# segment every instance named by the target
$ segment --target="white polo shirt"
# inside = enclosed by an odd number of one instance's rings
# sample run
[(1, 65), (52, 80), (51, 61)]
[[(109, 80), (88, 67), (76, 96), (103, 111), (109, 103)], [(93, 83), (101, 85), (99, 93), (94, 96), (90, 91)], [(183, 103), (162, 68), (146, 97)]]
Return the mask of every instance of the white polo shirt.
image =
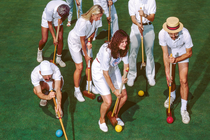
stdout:
[[(149, 15), (150, 14), (155, 14), (156, 12), (156, 1), (154, 0), (129, 0), (128, 4), (129, 14), (131, 16), (135, 16), (138, 22), (140, 23), (140, 19), (139, 12), (137, 12), (141, 9), (139, 8), (142, 7), (145, 14)], [(146, 23), (151, 22), (146, 18), (142, 17), (142, 22), (144, 23)]]
[(73, 51), (78, 52), (80, 51), (82, 47), (81, 44), (80, 37), (85, 35), (87, 40), (89, 36), (94, 32), (96, 28), (98, 28), (102, 26), (102, 22), (101, 20), (95, 21), (94, 19), (92, 23), (88, 20), (86, 20), (82, 17), (81, 17), (77, 20), (76, 24), (73, 29), (69, 32), (68, 41), (69, 46)]
[(53, 21), (53, 19), (58, 19), (62, 18), (58, 15), (57, 9), (60, 5), (64, 4), (68, 5), (65, 1), (61, 0), (53, 0), (49, 2), (46, 6), (43, 12), (42, 18), (46, 19), (48, 21)]
[[(35, 87), (39, 85), (40, 85), (40, 81), (44, 81), (46, 82), (43, 78), (39, 71), (40, 71), (40, 65), (36, 66), (33, 70), (31, 74), (31, 81), (34, 86)], [(52, 79), (56, 80), (54, 81), (58, 80), (61, 80), (61, 76), (62, 77), (61, 73), (59, 69), (55, 64), (51, 63), (50, 64), (50, 65), (53, 71)]]
[(116, 66), (122, 61), (125, 63), (123, 64), (128, 64), (129, 60), (128, 62), (128, 52), (127, 55), (124, 57), (119, 57), (116, 59), (111, 56), (111, 51), (108, 47), (107, 49), (108, 45), (107, 43), (104, 43), (101, 47), (98, 53), (97, 52), (97, 57), (96, 57), (100, 63), (100, 68), (103, 70), (108, 71), (110, 67), (114, 67)]
[[(96, 4), (100, 5), (103, 9), (104, 11), (104, 15), (105, 13), (106, 17), (109, 17), (109, 13), (108, 4), (108, 0), (93, 0), (93, 4), (96, 5)], [(112, 0), (113, 1), (113, 5), (117, 0)]]
[(169, 32), (166, 32), (163, 28), (159, 33), (159, 37), (158, 35), (159, 41), (159, 45), (162, 46), (166, 46), (168, 47), (168, 51), (169, 55), (171, 52), (174, 58), (175, 56), (175, 58), (182, 55), (186, 53), (186, 48), (190, 48), (194, 46), (193, 45), (191, 37), (189, 31), (185, 28), (183, 28), (182, 31), (179, 32), (179, 37), (175, 40), (171, 39), (171, 38), (168, 33)]

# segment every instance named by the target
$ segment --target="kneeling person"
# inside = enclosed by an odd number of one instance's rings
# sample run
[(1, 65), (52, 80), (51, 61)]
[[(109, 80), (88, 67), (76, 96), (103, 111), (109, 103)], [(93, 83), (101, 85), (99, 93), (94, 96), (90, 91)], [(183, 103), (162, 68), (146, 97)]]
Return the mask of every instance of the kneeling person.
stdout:
[[(46, 60), (43, 60), (39, 65), (35, 67), (31, 74), (31, 81), (34, 86), (33, 92), (41, 99), (40, 104), (40, 106), (46, 106), (47, 104), (47, 100), (50, 100), (55, 97), (55, 92), (56, 94), (57, 109), (56, 107), (54, 111), (58, 112), (59, 111), (62, 118), (63, 114), (61, 107), (61, 104), (62, 94), (61, 90), (63, 86), (64, 82), (63, 77), (58, 67), (54, 64)], [(57, 113), (56, 114), (57, 119), (58, 117)]]

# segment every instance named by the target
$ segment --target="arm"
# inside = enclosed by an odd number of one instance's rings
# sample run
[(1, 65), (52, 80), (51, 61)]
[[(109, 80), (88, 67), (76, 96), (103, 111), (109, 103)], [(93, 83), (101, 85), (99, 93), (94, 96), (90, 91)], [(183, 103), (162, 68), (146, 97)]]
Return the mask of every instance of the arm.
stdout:
[(191, 57), (192, 55), (192, 48), (186, 48), (186, 53), (178, 57), (174, 58), (173, 57), (170, 61), (173, 63), (176, 63), (184, 60)]
[(143, 26), (141, 26), (141, 25), (137, 20), (134, 14), (132, 17), (131, 15), (131, 18), (132, 22), (138, 26), (140, 33), (142, 33), (144, 29), (143, 30)]
[(43, 92), (42, 94), (41, 86), (39, 85), (35, 87), (33, 88), (35, 88), (35, 92), (37, 96), (41, 99), (48, 100), (50, 100), (55, 97), (55, 96), (54, 92), (51, 92), (47, 95), (46, 96)]
[(122, 82), (125, 83), (127, 83), (128, 78), (126, 77), (125, 79), (124, 76), (127, 68), (129, 68), (129, 64), (124, 64), (123, 74), (122, 78)]
[(162, 47), (163, 55), (163, 60), (165, 68), (165, 72), (167, 80), (171, 78), (169, 78), (170, 76), (170, 66), (169, 57), (168, 50), (167, 46), (160, 46)]
[(62, 94), (60, 86), (61, 88), (61, 80), (55, 80), (55, 89), (57, 101), (57, 106), (56, 110), (58, 110), (55, 112), (60, 111), (61, 114), (61, 108)]
[[(88, 60), (92, 59), (88, 56), (86, 48), (85, 40), (86, 36), (81, 36), (80, 39), (82, 47), (82, 49), (84, 53), (85, 57), (84, 55), (86, 62), (88, 62)], [(90, 49), (92, 48), (87, 48)]]
[(56, 40), (56, 38), (55, 33), (53, 28), (52, 21), (48, 21), (48, 23), (49, 29), (52, 35), (53, 39), (54, 46), (55, 45), (59, 44), (58, 43)]

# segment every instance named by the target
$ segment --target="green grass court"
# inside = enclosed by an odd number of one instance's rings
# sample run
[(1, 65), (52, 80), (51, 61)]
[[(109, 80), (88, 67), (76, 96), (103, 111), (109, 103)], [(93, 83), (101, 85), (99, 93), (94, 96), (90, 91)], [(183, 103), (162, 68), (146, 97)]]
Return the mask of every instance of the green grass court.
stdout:
[[(210, 50), (210, 23), (209, 14), (210, 4), (210, 0), (178, 0), (174, 1), (164, 0), (156, 0), (157, 8), (156, 16), (154, 22), (155, 32), (156, 36), (154, 50), (154, 55), (156, 67), (156, 84), (153, 88), (147, 84), (144, 71), (138, 71), (138, 76), (133, 88), (127, 87), (128, 99), (121, 112), (121, 117), (125, 123), (125, 127), (121, 133), (117, 133), (109, 121), (107, 123), (109, 130), (107, 134), (100, 130), (98, 124), (100, 103), (85, 97), (86, 101), (82, 103), (78, 102), (74, 96), (73, 73), (76, 67), (72, 61), (68, 48), (67, 39), (69, 31), (74, 27), (76, 20), (76, 12), (74, 6), (74, 14), (71, 28), (66, 26), (67, 20), (64, 23), (64, 38), (63, 59), (67, 65), (65, 68), (60, 68), (61, 72), (64, 77), (65, 82), (63, 90), (63, 109), (64, 113), (63, 122), (69, 140), (138, 140), (142, 139), (153, 140), (159, 139), (192, 140), (203, 139), (207, 140), (210, 136), (210, 117), (209, 112), (210, 100), (210, 60), (209, 56)], [(65, 139), (65, 137), (57, 138), (55, 135), (56, 130), (61, 128), (59, 120), (55, 118), (54, 105), (52, 99), (45, 108), (38, 105), (40, 100), (33, 92), (33, 86), (30, 80), (30, 75), (35, 66), (39, 64), (36, 60), (38, 43), (41, 38), (41, 16), (44, 9), (49, 0), (37, 0), (33, 1), (25, 0), (1, 0), (0, 11), (0, 40), (1, 44), (0, 55), (0, 70), (1, 76), (0, 97), (0, 140), (50, 140)], [(162, 50), (158, 42), (158, 33), (162, 29), (162, 25), (169, 16), (177, 16), (190, 33), (194, 44), (192, 57), (190, 58), (188, 79), (189, 83), (189, 93), (188, 110), (190, 114), (191, 120), (188, 125), (183, 124), (181, 119), (180, 110), (179, 75), (177, 66), (176, 72), (177, 97), (173, 106), (173, 112), (174, 124), (167, 124), (166, 119), (166, 110), (163, 105), (168, 93), (165, 77), (164, 66), (162, 58)], [(115, 4), (117, 10), (119, 22), (119, 27), (130, 34), (130, 28), (132, 23), (128, 11), (128, 0), (118, 0)], [(103, 14), (103, 25), (98, 32), (100, 38), (93, 42), (93, 52), (95, 57), (100, 47), (106, 39), (103, 29), (107, 29), (107, 22)], [(50, 32), (49, 37), (43, 53), (45, 59), (49, 60), (53, 55), (54, 47)], [(93, 4), (93, 0), (83, 0), (83, 12), (86, 12)], [(147, 92), (146, 96), (140, 98), (137, 94), (138, 90), (143, 90)], [(141, 59), (141, 55), (139, 54), (138, 61), (140, 66)], [(117, 97), (113, 96), (113, 105)], [(82, 76), (85, 76), (84, 69)]]

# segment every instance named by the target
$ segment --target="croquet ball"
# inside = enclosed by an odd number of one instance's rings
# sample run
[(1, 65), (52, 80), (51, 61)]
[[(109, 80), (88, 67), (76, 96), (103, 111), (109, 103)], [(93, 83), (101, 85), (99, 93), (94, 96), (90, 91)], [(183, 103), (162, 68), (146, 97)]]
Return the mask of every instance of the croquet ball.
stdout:
[(144, 96), (144, 91), (140, 90), (138, 93), (139, 96)]
[(98, 96), (97, 99), (98, 102), (102, 102), (103, 100), (101, 96)]
[(172, 122), (173, 124), (173, 117), (169, 116), (167, 118), (167, 123), (171, 124)]
[(122, 130), (122, 126), (120, 125), (116, 125), (115, 128), (116, 132), (121, 132)]
[(63, 135), (63, 131), (60, 129), (59, 128), (56, 132), (56, 136), (59, 137), (61, 137)]

